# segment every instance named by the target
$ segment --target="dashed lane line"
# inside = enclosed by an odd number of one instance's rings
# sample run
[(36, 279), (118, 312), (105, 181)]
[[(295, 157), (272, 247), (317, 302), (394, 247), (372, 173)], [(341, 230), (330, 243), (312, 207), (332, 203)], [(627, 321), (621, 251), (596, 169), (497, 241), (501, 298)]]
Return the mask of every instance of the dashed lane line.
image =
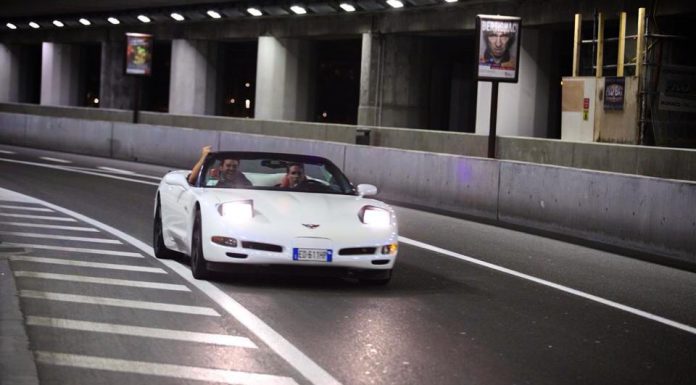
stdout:
[(259, 348), (251, 340), (245, 337), (236, 336), (232, 336), (224, 334), (202, 333), (168, 329), (143, 327), (118, 324), (102, 323), (65, 319), (28, 316), (26, 320), (27, 325), (49, 327), (92, 332), (133, 336), (191, 342), (245, 348), (254, 349)]
[(52, 162), (68, 164), (72, 163), (72, 161), (67, 160), (63, 159), (48, 157), (40, 157), (40, 159)]
[(32, 249), (42, 249), (60, 251), (64, 251), (80, 253), (84, 253), (104, 255), (120, 256), (138, 258), (144, 258), (142, 254), (138, 253), (100, 249), (80, 248), (55, 246), (49, 245), (31, 244), (8, 242), (4, 242), (3, 245), (14, 247), (22, 247)]
[(0, 235), (6, 235), (20, 237), (40, 238), (45, 239), (51, 239), (72, 241), (87, 242), (107, 244), (122, 244), (122, 242), (118, 240), (112, 239), (97, 238), (85, 237), (79, 237), (58, 235), (37, 233), (17, 232), (4, 231), (0, 231)]
[(95, 228), (72, 226), (50, 225), (44, 224), (40, 224), (25, 222), (1, 222), (0, 220), (0, 225), (14, 226), (21, 227), (30, 227), (51, 229), (62, 230), (76, 231), (85, 232), (99, 232), (99, 230)]
[(287, 377), (228, 370), (175, 365), (116, 359), (82, 355), (78, 355), (40, 351), (36, 351), (35, 354), (38, 362), (45, 364), (92, 369), (157, 376), (169, 377), (218, 383), (245, 385), (297, 385), (293, 378)]
[(70, 260), (58, 258), (35, 257), (31, 256), (9, 256), (10, 261), (14, 261), (36, 263), (41, 263), (61, 265), (70, 266), (105, 269), (129, 271), (142, 272), (160, 274), (167, 274), (167, 272), (161, 268), (138, 266), (116, 264)]
[(143, 288), (164, 290), (190, 292), (190, 290), (187, 286), (183, 285), (162, 283), (145, 281), (127, 280), (77, 275), (49, 273), (26, 271), (14, 271), (15, 277), (33, 278), (65, 281), (83, 283), (88, 283), (119, 286)]
[(46, 292), (31, 290), (19, 290), (19, 297), (44, 300), (57, 301), (108, 306), (129, 308), (169, 312), (220, 317), (220, 314), (212, 308), (205, 307), (181, 305), (165, 303), (131, 300), (126, 300), (108, 297), (89, 296), (50, 292)]
[(24, 214), (16, 214), (4, 213), (0, 213), (0, 216), (10, 217), (17, 218), (36, 219), (41, 220), (60, 221), (69, 222), (77, 222), (77, 220), (73, 218), (63, 217), (44, 216)]

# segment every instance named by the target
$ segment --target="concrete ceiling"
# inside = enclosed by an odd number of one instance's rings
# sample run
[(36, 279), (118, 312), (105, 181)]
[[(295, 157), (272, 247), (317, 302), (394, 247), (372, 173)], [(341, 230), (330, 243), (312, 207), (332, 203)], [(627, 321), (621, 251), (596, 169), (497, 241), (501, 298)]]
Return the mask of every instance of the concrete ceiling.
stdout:
[(111, 11), (120, 11), (125, 10), (177, 6), (188, 6), (202, 4), (236, 3), (234, 1), (224, 0), (0, 0), (0, 18), (28, 17), (35, 16), (64, 14), (87, 13)]

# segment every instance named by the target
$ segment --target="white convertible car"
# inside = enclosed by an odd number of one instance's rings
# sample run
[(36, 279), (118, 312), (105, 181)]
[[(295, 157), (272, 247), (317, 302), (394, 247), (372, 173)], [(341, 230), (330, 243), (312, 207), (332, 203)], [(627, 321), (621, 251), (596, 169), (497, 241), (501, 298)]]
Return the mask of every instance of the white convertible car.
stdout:
[(384, 284), (389, 282), (397, 254), (397, 223), (393, 209), (381, 201), (365, 198), (378, 192), (376, 186), (365, 184), (354, 187), (340, 170), (330, 161), (321, 157), (274, 153), (250, 152), (217, 152), (208, 155), (193, 186), (187, 181), (188, 171), (172, 171), (163, 177), (155, 198), (153, 247), (157, 258), (171, 258), (179, 252), (190, 256), (192, 273), (196, 279), (208, 279), (211, 270), (224, 270), (241, 265), (285, 265), (320, 268), (312, 272), (326, 269), (371, 283)]

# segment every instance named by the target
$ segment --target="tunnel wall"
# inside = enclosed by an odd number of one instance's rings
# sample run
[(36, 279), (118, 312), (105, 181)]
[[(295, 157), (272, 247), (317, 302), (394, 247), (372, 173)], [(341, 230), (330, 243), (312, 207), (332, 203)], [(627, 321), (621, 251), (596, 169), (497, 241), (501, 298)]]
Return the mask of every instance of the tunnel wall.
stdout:
[(658, 255), (666, 261), (696, 265), (696, 187), (696, 183), (511, 161), (312, 140), (189, 128), (86, 120), (0, 113), (0, 143), (108, 157), (189, 168), (198, 156), (201, 146), (211, 144), (217, 149), (297, 152), (328, 157), (341, 167), (355, 183), (372, 183), (380, 188), (379, 198), (398, 203), (408, 204), (520, 226)]

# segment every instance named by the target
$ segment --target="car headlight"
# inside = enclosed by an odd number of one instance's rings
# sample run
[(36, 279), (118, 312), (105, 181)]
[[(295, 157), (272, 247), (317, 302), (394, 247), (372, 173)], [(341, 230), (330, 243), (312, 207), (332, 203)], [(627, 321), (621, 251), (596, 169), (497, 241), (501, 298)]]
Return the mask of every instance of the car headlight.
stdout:
[(391, 215), (389, 211), (378, 207), (372, 206), (364, 206), (358, 214), (360, 221), (365, 224), (383, 227), (388, 227), (391, 223)]
[(218, 208), (220, 215), (227, 219), (231, 220), (235, 222), (242, 222), (250, 220), (253, 216), (254, 211), (253, 206), (253, 200), (244, 200), (242, 201), (238, 201), (226, 202), (219, 205)]

